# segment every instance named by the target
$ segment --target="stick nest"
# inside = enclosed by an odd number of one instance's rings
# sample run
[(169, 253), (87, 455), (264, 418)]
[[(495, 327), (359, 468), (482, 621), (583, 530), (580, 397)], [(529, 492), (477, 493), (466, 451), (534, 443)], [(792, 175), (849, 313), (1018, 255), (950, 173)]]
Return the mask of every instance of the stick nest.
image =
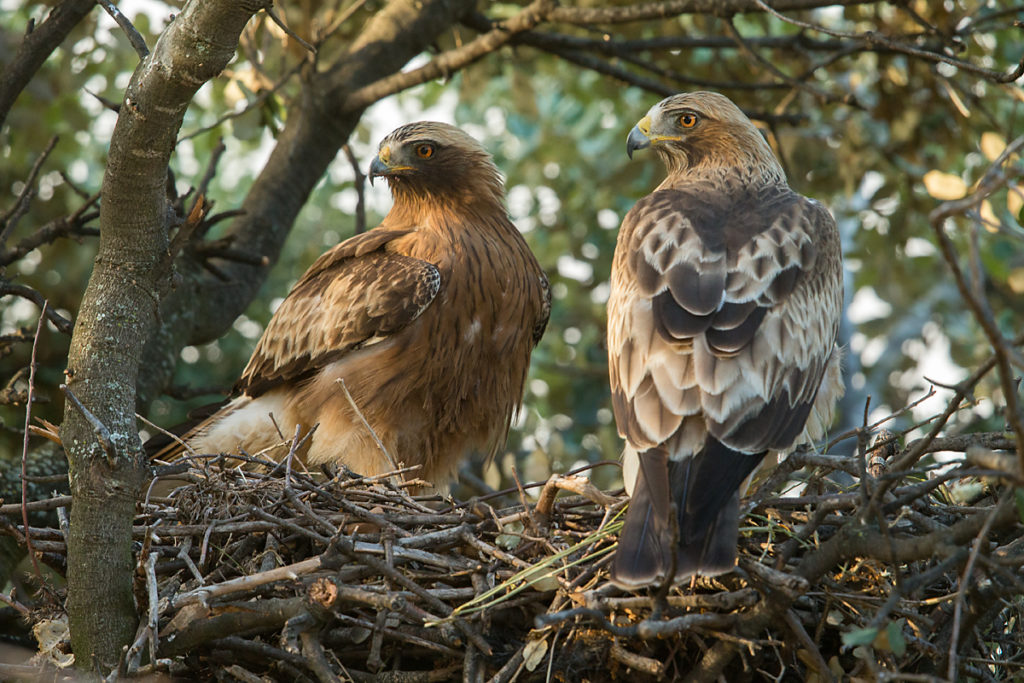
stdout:
[[(623, 593), (608, 582), (608, 567), (627, 498), (598, 491), (583, 476), (553, 476), (533, 499), (521, 489), (507, 498), (518, 503), (501, 507), (487, 497), (461, 503), (439, 497), (409, 495), (417, 482), (395, 484), (402, 476), (367, 478), (211, 468), (166, 498), (142, 504), (136, 522), (138, 638), (122, 661), (122, 673), (162, 671), (181, 678), (256, 681), (634, 680), (1006, 680), (1024, 674), (1024, 573), (1024, 496), (1013, 486), (1014, 458), (998, 450), (1014, 447), (1004, 434), (975, 434), (963, 437), (931, 438), (899, 447), (891, 434), (853, 458), (798, 452), (752, 485), (745, 502), (738, 566), (732, 574), (640, 594)], [(66, 656), (67, 642), (43, 642), (38, 627), (60, 623), (60, 601), (41, 597), (32, 614), (40, 644), (54, 662)], [(49, 564), (62, 570), (64, 540), (57, 528), (31, 528), (34, 547)], [(926, 455), (938, 450), (962, 454), (941, 468)]]

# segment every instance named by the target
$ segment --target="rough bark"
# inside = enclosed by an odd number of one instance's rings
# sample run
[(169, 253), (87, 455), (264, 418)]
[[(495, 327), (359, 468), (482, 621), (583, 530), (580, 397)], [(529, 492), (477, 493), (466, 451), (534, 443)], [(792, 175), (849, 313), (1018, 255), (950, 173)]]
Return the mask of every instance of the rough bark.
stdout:
[(347, 108), (347, 97), (360, 88), (395, 73), (474, 7), (473, 0), (395, 0), (371, 18), (347, 52), (325, 71), (308, 73), (304, 78), (301, 96), (294, 106), (268, 162), (251, 187), (241, 208), (245, 211), (228, 230), (247, 251), (267, 257), (267, 266), (256, 266), (243, 263), (217, 263), (221, 271), (229, 276), (226, 282), (206, 274), (199, 264), (186, 258), (179, 259), (178, 270), (184, 276), (180, 285), (163, 301), (160, 325), (151, 338), (143, 361), (148, 371), (139, 386), (140, 408), (146, 405), (167, 385), (173, 373), (176, 359), (184, 346), (209, 342), (222, 335), (258, 292), (308, 196), (357, 124), (365, 107)]
[(122, 649), (134, 636), (137, 617), (132, 590), (131, 524), (145, 466), (134, 417), (139, 360), (154, 321), (161, 289), (166, 287), (167, 269), (162, 267), (168, 244), (167, 166), (185, 111), (197, 88), (221, 71), (234, 54), (240, 32), (262, 2), (191, 1), (164, 31), (152, 53), (139, 64), (127, 88), (112, 139), (102, 189), (99, 250), (74, 330), (67, 368), (67, 385), (84, 410), (67, 401), (61, 435), (68, 456), (73, 503), (68, 551), (68, 610), (74, 651), (78, 667), (107, 671), (117, 665)]

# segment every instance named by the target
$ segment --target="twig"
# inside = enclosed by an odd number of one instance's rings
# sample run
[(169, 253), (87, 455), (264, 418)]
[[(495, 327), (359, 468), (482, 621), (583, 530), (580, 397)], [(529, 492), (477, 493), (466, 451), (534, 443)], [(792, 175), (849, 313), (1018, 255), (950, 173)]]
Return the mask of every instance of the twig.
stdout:
[(964, 199), (945, 202), (929, 214), (929, 219), (945, 259), (953, 272), (958, 289), (993, 347), (998, 368), (1006, 407), (1006, 418), (1017, 438), (1018, 467), (1020, 474), (1024, 477), (1024, 422), (1021, 418), (1016, 385), (1011, 365), (1017, 365), (1020, 369), (1024, 362), (1006, 340), (999, 329), (986, 302), (977, 297), (968, 283), (959, 265), (956, 249), (944, 228), (946, 220), (955, 214), (976, 206), (1005, 182), (999, 171), (1004, 163), (1019, 149), (1024, 146), (1024, 136), (1020, 136), (1011, 142), (989, 168), (979, 183), (977, 190)]
[(366, 4), (367, 0), (353, 0), (335, 19), (331, 25), (318, 34), (314, 42), (318, 46), (322, 45), (348, 21), (358, 10)]
[(179, 595), (172, 600), (171, 607), (176, 610), (189, 604), (206, 603), (209, 599), (237, 592), (244, 591), (273, 582), (287, 580), (294, 580), (298, 577), (318, 570), (322, 564), (319, 556), (296, 563), (264, 572), (230, 580), (214, 585), (201, 587)]
[(65, 396), (90, 424), (97, 439), (106, 454), (108, 460), (112, 465), (117, 456), (116, 449), (112, 441), (111, 435), (107, 427), (90, 411), (83, 405), (66, 384), (60, 384), (59, 389), (63, 392)]
[(966, 565), (960, 578), (954, 608), (952, 632), (950, 638), (947, 665), (947, 678), (951, 681), (957, 678), (956, 674), (958, 669), (958, 653), (961, 618), (967, 591), (978, 555), (983, 545), (987, 542), (987, 538), (994, 522), (1000, 512), (1009, 507), (1009, 503), (1013, 496), (1013, 489), (1008, 489), (986, 517), (984, 524), (973, 540), (971, 549)]
[(366, 177), (361, 170), (350, 145), (347, 143), (341, 147), (346, 156), (354, 173), (354, 185), (357, 195), (357, 201), (354, 218), (355, 220), (355, 234), (362, 234), (367, 230), (365, 210), (365, 183)]
[(72, 500), (71, 496), (60, 496), (39, 501), (33, 501), (25, 503), (15, 503), (0, 505), (0, 516), (15, 516), (20, 515), (23, 507), (31, 512), (49, 511), (64, 507), (70, 507)]
[(644, 620), (628, 626), (619, 626), (612, 623), (599, 611), (583, 607), (537, 616), (535, 620), (535, 628), (543, 628), (553, 626), (582, 617), (586, 618), (596, 626), (619, 637), (628, 638), (640, 638), (646, 640), (676, 635), (683, 632), (696, 629), (719, 630), (728, 630), (736, 621), (737, 614), (692, 614), (665, 620)]
[(46, 317), (61, 333), (70, 335), (73, 329), (73, 323), (51, 307), (45, 307), (46, 299), (41, 293), (27, 286), (11, 282), (0, 277), (0, 296), (11, 294), (30, 300), (42, 309), (46, 309)]
[(180, 143), (211, 131), (217, 128), (227, 121), (238, 118), (260, 106), (272, 95), (276, 93), (296, 74), (305, 66), (301, 61), (290, 69), (268, 89), (261, 90), (252, 101), (248, 102), (242, 109), (229, 112), (222, 115), (209, 125), (196, 129), (179, 137), (176, 144)]
[(149, 54), (149, 50), (144, 39), (131, 22), (113, 3), (111, 0), (96, 0), (114, 20), (124, 32), (133, 48), (141, 59), (145, 59)]
[(10, 595), (0, 592), (0, 602), (9, 606), (19, 613), (22, 617), (27, 618), (31, 615), (32, 610), (28, 607), (22, 604), (13, 598), (13, 587)]
[[(353, 544), (343, 537), (336, 537), (332, 542), (332, 546), (337, 548), (341, 553), (359, 559), (381, 575), (386, 576), (404, 586), (426, 602), (431, 608), (439, 611), (445, 616), (451, 615), (452, 611), (450, 607), (437, 598), (431, 595), (421, 587), (377, 558), (358, 552)], [(493, 651), (485, 640), (462, 619), (454, 618), (454, 625), (482, 652), (489, 656)]]
[(355, 414), (369, 433), (378, 447), (385, 456), (393, 470), (398, 470), (402, 467), (394, 458), (382, 442), (375, 431), (368, 422), (349, 391), (345, 382), (344, 378), (339, 378), (335, 381), (338, 383)]
[(23, 439), (23, 450), (21, 460), (21, 507), (27, 551), (32, 561), (34, 571), (41, 587), (43, 584), (43, 579), (36, 555), (33, 549), (29, 530), (28, 507), (28, 491), (27, 470), (28, 450), (34, 389), (37, 347), (48, 303), (44, 301), (39, 317), (31, 351), (27, 395), (25, 423)]
[(306, 41), (289, 28), (276, 13), (271, 2), (267, 2), (263, 8), (264, 12), (269, 16), (276, 25), (280, 28), (290, 37), (295, 40), (315, 57), (318, 52), (317, 48)]
[(159, 613), (158, 604), (158, 587), (155, 569), (158, 555), (152, 552), (147, 555), (144, 568), (146, 578), (147, 600), (147, 619), (144, 623), (140, 623), (138, 635), (124, 657), (127, 667), (127, 673), (131, 674), (139, 670), (143, 647), (148, 642), (150, 646), (150, 661), (156, 661), (158, 646)]
[(42, 166), (57, 144), (60, 136), (53, 136), (34, 163), (12, 208), (0, 216), (0, 247), (4, 246), (10, 233), (27, 211), (29, 203), (35, 194), (35, 183)]
[(86, 224), (100, 216), (98, 211), (89, 211), (101, 197), (99, 192), (85, 198), (83, 204), (71, 214), (48, 222), (7, 250), (0, 253), (0, 266), (8, 265), (20, 259), (43, 244), (49, 244), (61, 237), (69, 235), (83, 235)]
[[(551, 12), (549, 19), (554, 22), (565, 23), (581, 26), (588, 26), (596, 24), (612, 24), (629, 23), (655, 19), (667, 19), (683, 14), (692, 14), (706, 11), (704, 4), (690, 0), (664, 0), (660, 2), (642, 2), (617, 6), (577, 6), (569, 4), (561, 5)], [(714, 4), (715, 14), (720, 17), (728, 17), (741, 13), (757, 10), (757, 0), (731, 0), (727, 3), (720, 0)], [(776, 0), (774, 4), (781, 9), (808, 7), (809, 3), (798, 0)], [(856, 0), (843, 0), (833, 4), (867, 4)]]
[(832, 37), (858, 40), (867, 45), (880, 44), (890, 50), (931, 61), (945, 63), (997, 83), (1011, 83), (1024, 74), (1024, 59), (1012, 70), (1005, 73), (978, 66), (970, 62), (939, 53), (921, 49), (900, 43), (874, 31), (870, 31), (860, 34), (833, 30), (817, 25), (787, 17), (774, 9), (762, 0), (752, 0), (758, 7), (779, 20), (801, 28), (817, 31)]
[(315, 674), (321, 683), (341, 683), (342, 679), (335, 674), (328, 661), (324, 650), (318, 638), (318, 634), (312, 630), (306, 630), (300, 636), (302, 646), (301, 650), (311, 671)]
[(628, 651), (617, 641), (613, 642), (609, 653), (611, 657), (629, 668), (655, 677), (659, 679), (663, 676), (667, 663), (663, 662)]
[(747, 56), (748, 60), (760, 65), (775, 77), (791, 87), (799, 89), (809, 93), (824, 103), (831, 103), (838, 102), (849, 105), (855, 104), (855, 100), (851, 92), (839, 95), (827, 92), (801, 79), (794, 78), (784, 73), (776, 66), (756, 52), (747, 42), (736, 27), (731, 17), (725, 21), (724, 25), (728, 34), (735, 40), (741, 51)]

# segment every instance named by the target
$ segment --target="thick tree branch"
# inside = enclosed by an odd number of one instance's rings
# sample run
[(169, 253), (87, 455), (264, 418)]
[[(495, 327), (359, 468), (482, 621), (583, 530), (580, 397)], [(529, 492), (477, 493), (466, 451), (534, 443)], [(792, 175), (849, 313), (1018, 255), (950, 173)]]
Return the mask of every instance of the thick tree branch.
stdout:
[[(60, 434), (68, 456), (73, 500), (68, 548), (68, 611), (76, 663), (80, 667), (107, 671), (114, 668), (135, 634), (136, 615), (132, 590), (131, 521), (145, 469), (135, 421), (135, 388), (142, 349), (156, 315), (158, 299), (169, 275), (159, 265), (168, 245), (167, 167), (185, 111), (198, 87), (219, 73), (233, 56), (241, 30), (263, 3), (193, 1), (172, 21), (149, 56), (140, 63), (127, 88), (112, 138), (102, 191), (99, 250), (74, 331), (67, 367), (68, 386), (86, 410), (67, 402)], [(86, 411), (110, 433), (101, 446)]]
[[(675, 17), (684, 14), (704, 14), (726, 17), (741, 13), (763, 11), (757, 0), (669, 0), (665, 2), (655, 2), (615, 7), (582, 7), (560, 6), (550, 14), (550, 21), (581, 25), (596, 24), (614, 24)], [(852, 6), (862, 4), (870, 4), (869, 0), (780, 0), (774, 3), (775, 9), (784, 11), (791, 10), (812, 9), (834, 5)]]
[(508, 20), (500, 23), (497, 27), (460, 48), (442, 54), (423, 67), (407, 72), (400, 72), (358, 90), (347, 97), (346, 106), (350, 109), (362, 109), (383, 98), (422, 83), (438, 78), (446, 77), (496, 50), (508, 42), (517, 34), (530, 29), (542, 22), (555, 6), (554, 0), (536, 0)]
[(71, 31), (91, 10), (95, 4), (95, 0), (66, 0), (53, 9), (43, 24), (33, 30), (30, 28), (12, 60), (8, 64), (0, 77), (0, 127), (2, 127), (10, 110), (18, 96), (49, 56), (63, 41)]

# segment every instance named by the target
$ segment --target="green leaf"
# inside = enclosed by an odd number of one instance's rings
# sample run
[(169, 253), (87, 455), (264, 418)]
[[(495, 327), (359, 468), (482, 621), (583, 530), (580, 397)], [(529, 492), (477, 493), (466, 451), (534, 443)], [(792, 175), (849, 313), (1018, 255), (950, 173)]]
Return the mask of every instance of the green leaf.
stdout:
[(870, 645), (875, 639), (878, 633), (878, 628), (861, 628), (842, 634), (842, 640), (844, 647), (854, 647), (864, 645)]
[(902, 620), (897, 620), (889, 623), (886, 627), (885, 631), (888, 641), (889, 648), (897, 657), (902, 657), (906, 651), (906, 641), (902, 632)]

